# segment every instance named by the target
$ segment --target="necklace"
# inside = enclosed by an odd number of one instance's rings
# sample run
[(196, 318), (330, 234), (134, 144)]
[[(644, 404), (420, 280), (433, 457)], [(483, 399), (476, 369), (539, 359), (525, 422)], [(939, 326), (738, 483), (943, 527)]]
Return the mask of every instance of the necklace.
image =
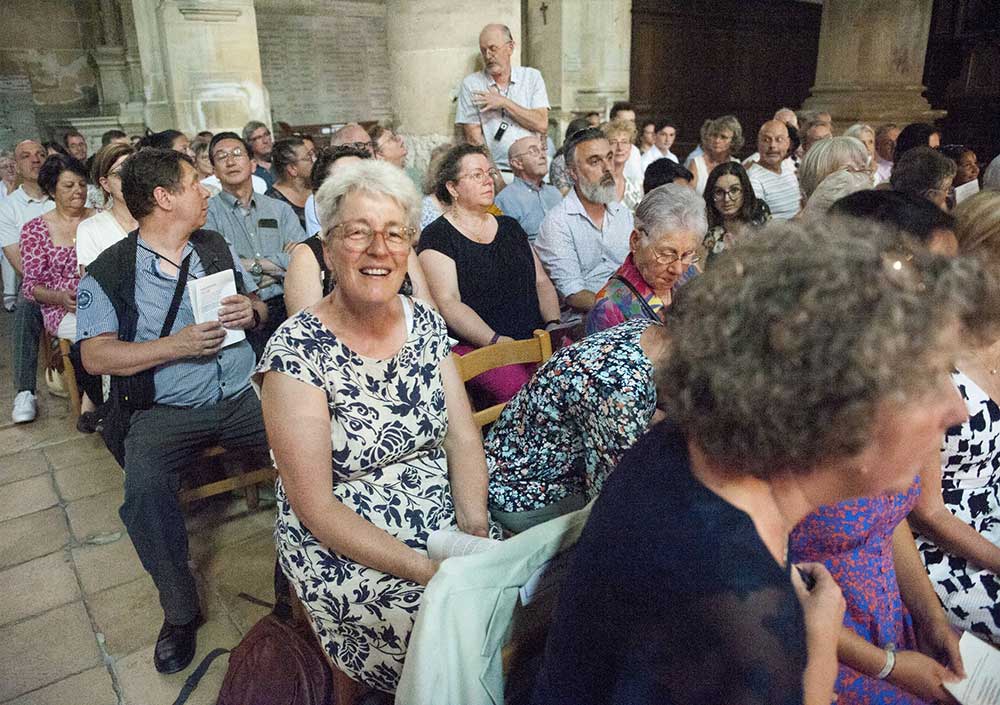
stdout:
[(996, 365), (990, 365), (990, 358), (984, 355), (979, 350), (975, 350), (974, 355), (992, 377), (998, 375), (998, 369)]

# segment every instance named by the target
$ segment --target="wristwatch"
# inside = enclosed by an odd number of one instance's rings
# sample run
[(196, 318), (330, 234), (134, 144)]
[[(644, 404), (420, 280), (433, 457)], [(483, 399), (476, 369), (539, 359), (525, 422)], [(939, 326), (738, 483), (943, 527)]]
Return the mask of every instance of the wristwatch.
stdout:
[(259, 276), (263, 274), (263, 268), (259, 260), (255, 259), (253, 264), (250, 269), (250, 273), (254, 276)]

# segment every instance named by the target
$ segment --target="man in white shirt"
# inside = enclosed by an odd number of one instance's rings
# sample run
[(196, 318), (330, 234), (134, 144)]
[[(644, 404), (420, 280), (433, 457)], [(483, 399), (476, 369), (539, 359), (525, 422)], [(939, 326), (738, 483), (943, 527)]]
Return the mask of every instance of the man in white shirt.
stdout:
[[(20, 187), (0, 202), (0, 242), (4, 255), (20, 276), (22, 270), (20, 251), (20, 235), (23, 224), (53, 209), (54, 204), (38, 185), (38, 173), (46, 157), (46, 149), (36, 140), (24, 140), (16, 146), (14, 152), (18, 175), (22, 182)], [(12, 339), (13, 380), (16, 393), (12, 417), (15, 424), (34, 421), (37, 411), (35, 394), (38, 347), (43, 325), (41, 311), (37, 303), (25, 299), (18, 293)]]
[(896, 124), (888, 123), (879, 126), (875, 132), (875, 146), (877, 167), (875, 178), (876, 184), (888, 182), (891, 177), (896, 140), (901, 131)]
[(632, 212), (618, 201), (612, 170), (613, 153), (609, 142), (599, 128), (588, 128), (573, 135), (567, 142), (564, 153), (568, 172), (575, 186), (545, 217), (534, 245), (536, 253), (545, 267), (568, 311), (564, 311), (563, 318), (565, 322), (573, 321), (593, 307), (596, 294), (627, 257), (633, 222)]
[(678, 164), (678, 158), (670, 149), (676, 138), (676, 128), (671, 120), (665, 119), (660, 119), (655, 123), (654, 144), (641, 158), (641, 168), (644, 174), (646, 169), (652, 162), (662, 158), (667, 158)]
[(467, 143), (488, 146), (495, 164), (509, 184), (513, 176), (507, 152), (515, 141), (532, 133), (547, 133), (549, 104), (543, 77), (537, 69), (522, 66), (511, 67), (511, 59), (515, 44), (509, 28), (500, 24), (490, 24), (482, 29), (479, 39), (480, 50), (484, 63), (484, 70), (465, 76), (459, 89), (456, 124), (461, 125)]
[(786, 220), (792, 218), (799, 212), (801, 199), (799, 185), (794, 166), (791, 160), (787, 159), (790, 143), (787, 126), (779, 120), (771, 120), (763, 124), (758, 133), (758, 146), (759, 160), (749, 165), (747, 172), (757, 198), (767, 203), (773, 218)]

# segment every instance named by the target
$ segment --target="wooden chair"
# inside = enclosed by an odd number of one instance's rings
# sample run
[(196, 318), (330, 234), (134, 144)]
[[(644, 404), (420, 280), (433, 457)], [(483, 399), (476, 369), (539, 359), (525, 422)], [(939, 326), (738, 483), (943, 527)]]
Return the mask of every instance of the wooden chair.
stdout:
[[(543, 330), (535, 330), (533, 338), (525, 340), (497, 343), (474, 350), (462, 356), (452, 354), (461, 377), (464, 383), (487, 371), (514, 364), (543, 363), (552, 355), (552, 341), (549, 333)], [(481, 428), (495, 422), (507, 403), (501, 403), (473, 413), (473, 418)]]
[(75, 372), (70, 359), (70, 349), (71, 341), (59, 338), (56, 344), (53, 338), (43, 329), (39, 346), (39, 365), (44, 373), (51, 371), (60, 372), (69, 404), (70, 420), (74, 427), (81, 412), (81, 397), (76, 381)]
[[(253, 510), (257, 508), (259, 503), (258, 485), (263, 482), (272, 481), (277, 477), (277, 471), (270, 465), (259, 467), (241, 460), (237, 467), (238, 473), (222, 479), (182, 490), (179, 496), (182, 504), (187, 504), (196, 500), (232, 491), (238, 489), (243, 489), (248, 509)], [(212, 446), (204, 450), (199, 458), (203, 460), (226, 457), (229, 451), (221, 446)]]

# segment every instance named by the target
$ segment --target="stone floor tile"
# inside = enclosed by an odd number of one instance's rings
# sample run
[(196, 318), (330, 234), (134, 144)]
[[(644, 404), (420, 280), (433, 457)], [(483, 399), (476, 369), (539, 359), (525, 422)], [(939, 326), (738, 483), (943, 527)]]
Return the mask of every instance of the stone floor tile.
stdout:
[[(152, 645), (116, 661), (114, 668), (127, 705), (169, 705), (176, 697), (186, 679), (205, 655), (214, 648), (234, 648), (242, 637), (222, 609), (214, 609), (206, 615), (208, 622), (198, 631), (198, 645), (194, 660), (189, 668), (177, 674), (163, 675), (156, 672), (152, 662), (154, 649)], [(228, 664), (228, 656), (223, 656), (215, 660), (185, 705), (215, 705)]]
[(87, 597), (87, 603), (96, 627), (104, 636), (108, 653), (117, 658), (130, 654), (154, 643), (163, 621), (163, 614), (159, 604), (158, 593), (151, 579), (148, 575), (137, 580), (117, 586)]
[(73, 501), (66, 505), (65, 509), (72, 534), (77, 541), (83, 543), (89, 538), (96, 536), (105, 536), (117, 532), (124, 534), (125, 528), (117, 512), (123, 501), (123, 488), (118, 488), (110, 491)]
[(57, 489), (61, 498), (68, 502), (123, 487), (124, 477), (121, 469), (110, 455), (103, 455), (82, 460), (77, 465), (57, 470), (53, 473)]
[(0, 569), (4, 568), (51, 553), (64, 547), (71, 540), (63, 507), (55, 506), (47, 509), (0, 523)]
[(73, 558), (85, 593), (90, 595), (115, 586), (138, 579), (146, 574), (127, 535), (123, 535), (120, 539), (109, 544), (97, 545), (86, 545), (72, 549)]
[(0, 625), (21, 620), (73, 601), (80, 597), (76, 575), (67, 552), (59, 551), (27, 562), (0, 572), (0, 592), (3, 596), (3, 608), (0, 612)]
[(7, 705), (112, 705), (118, 702), (111, 677), (106, 667), (101, 665), (26, 694), (5, 704)]
[(0, 494), (0, 522), (30, 514), (58, 504), (58, 497), (53, 486), (52, 479), (48, 474), (44, 474), (4, 485)]
[(202, 511), (197, 515), (189, 518), (188, 528), (191, 556), (200, 561), (215, 553), (223, 547), (238, 543), (263, 532), (273, 532), (276, 514), (273, 506), (252, 511), (246, 510), (245, 502), (241, 499), (235, 499), (234, 505), (243, 509), (238, 513), (221, 516)]
[(77, 465), (82, 462), (101, 457), (106, 457), (114, 461), (98, 433), (87, 435), (79, 434), (68, 442), (47, 446), (42, 450), (52, 466), (56, 470)]
[(0, 462), (7, 462), (6, 455), (20, 453), (30, 449), (38, 444), (38, 437), (33, 432), (35, 424), (14, 424), (9, 421), (9, 406), (4, 406), (0, 411), (0, 418), (6, 419), (6, 423), (0, 426), (0, 453), (4, 453)]
[(78, 601), (55, 609), (32, 618), (0, 628), (0, 660), (3, 676), (0, 680), (0, 703), (102, 664), (101, 657), (83, 602)]
[(32, 450), (10, 455), (0, 456), (0, 485), (38, 475), (49, 471), (49, 465), (42, 452), (37, 450)]
[(242, 592), (266, 602), (274, 602), (274, 580), (275, 546), (272, 534), (268, 530), (242, 542), (225, 546), (204, 562), (198, 565), (199, 571), (208, 586), (221, 600), (239, 629), (245, 633), (262, 617), (269, 613), (269, 609), (253, 603), (238, 595)]

